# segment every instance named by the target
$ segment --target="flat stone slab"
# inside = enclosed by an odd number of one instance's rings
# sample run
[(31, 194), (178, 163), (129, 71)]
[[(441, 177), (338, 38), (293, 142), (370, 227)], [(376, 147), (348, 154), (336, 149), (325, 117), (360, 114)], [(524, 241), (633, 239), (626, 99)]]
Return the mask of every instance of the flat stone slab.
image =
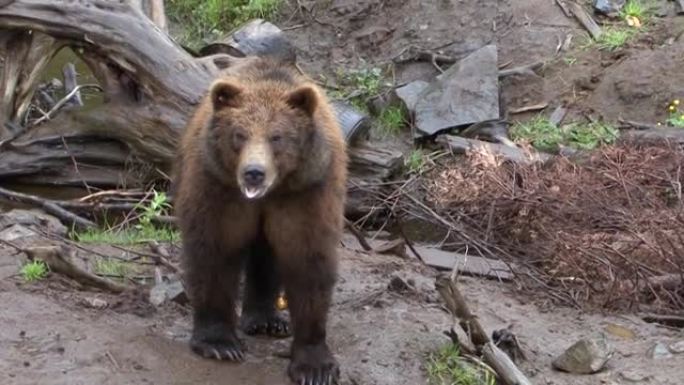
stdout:
[(496, 45), (487, 45), (477, 50), (453, 65), (433, 81), (421, 92), (415, 106), (417, 135), (433, 135), (444, 129), (498, 119), (499, 115), (498, 56)]
[(451, 270), (455, 268), (462, 274), (504, 280), (513, 280), (514, 274), (506, 263), (500, 260), (466, 255), (458, 253), (444, 251), (436, 248), (415, 245), (414, 247), (420, 254), (424, 263), (440, 270)]

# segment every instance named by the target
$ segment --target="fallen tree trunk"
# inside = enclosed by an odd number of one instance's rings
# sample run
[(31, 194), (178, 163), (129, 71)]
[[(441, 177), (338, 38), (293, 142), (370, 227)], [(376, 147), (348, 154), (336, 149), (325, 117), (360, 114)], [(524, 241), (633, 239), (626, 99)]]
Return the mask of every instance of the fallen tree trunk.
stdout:
[[(17, 71), (12, 65), (5, 65), (3, 89), (5, 96), (15, 88), (22, 91), (20, 100), (3, 100), (3, 104), (11, 104), (0, 117), (5, 121), (21, 121), (25, 112), (26, 99), (30, 100), (36, 85), (37, 74), (56, 52), (55, 47), (71, 46), (88, 65), (102, 87), (105, 98), (104, 104), (89, 111), (67, 111), (15, 139), (19, 142), (26, 138), (34, 138), (46, 135), (65, 134), (94, 135), (120, 141), (130, 147), (133, 154), (165, 167), (171, 161), (177, 138), (184, 126), (188, 115), (201, 98), (206, 87), (221, 67), (212, 59), (222, 55), (206, 58), (193, 58), (171, 39), (136, 7), (129, 3), (96, 0), (75, 2), (63, 0), (17, 0), (0, 8), (0, 25), (5, 41), (15, 42), (17, 34), (26, 34), (30, 31), (39, 31), (41, 46), (49, 45), (49, 53), (32, 60), (42, 65), (24, 65), (32, 70), (30, 77), (14, 75)], [(5, 44), (5, 57), (14, 57), (27, 49), (25, 43), (17, 48), (12, 44)], [(30, 41), (35, 46), (36, 37)], [(10, 136), (5, 131), (3, 138)]]
[[(202, 97), (211, 80), (224, 68), (246, 59), (221, 53), (194, 58), (164, 32), (166, 20), (163, 14), (163, 2), (154, 0), (132, 0), (116, 2), (103, 0), (16, 0), (11, 2), (0, 2), (0, 43), (5, 59), (1, 86), (4, 97), (0, 104), (0, 183), (14, 182), (61, 186), (85, 186), (108, 189), (124, 186), (128, 188), (141, 186), (155, 179), (166, 179), (178, 139), (191, 113)], [(84, 109), (76, 108), (60, 109), (70, 98), (55, 103), (55, 111), (32, 111), (38, 116), (28, 123), (29, 108), (42, 72), (53, 56), (63, 47), (69, 47), (85, 63), (99, 83), (104, 100), (102, 104)], [(380, 149), (360, 148), (352, 157), (352, 175), (362, 173), (361, 179), (383, 180), (401, 165), (401, 156)], [(378, 195), (365, 190), (355, 192), (347, 205), (358, 213), (362, 203)], [(78, 91), (79, 86), (69, 83), (70, 89)]]

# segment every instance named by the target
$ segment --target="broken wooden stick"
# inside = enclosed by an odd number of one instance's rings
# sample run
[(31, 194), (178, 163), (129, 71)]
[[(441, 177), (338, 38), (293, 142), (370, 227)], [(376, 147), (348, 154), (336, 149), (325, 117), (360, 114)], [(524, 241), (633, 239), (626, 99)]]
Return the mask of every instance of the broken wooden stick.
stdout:
[(72, 225), (78, 228), (92, 228), (97, 227), (95, 223), (83, 218), (68, 211), (52, 201), (35, 196), (12, 191), (0, 187), (0, 199), (5, 199), (11, 201), (28, 204), (42, 209), (48, 213), (53, 215), (60, 219), (61, 221), (70, 226)]
[(51, 271), (62, 274), (71, 278), (82, 284), (99, 288), (115, 293), (121, 293), (130, 289), (129, 287), (114, 282), (97, 276), (80, 268), (73, 263), (73, 250), (63, 245), (58, 246), (52, 246), (34, 247), (23, 249), (30, 260), (41, 260), (47, 264)]
[(602, 29), (589, 14), (584, 8), (583, 6), (573, 1), (569, 1), (567, 5), (572, 13), (575, 17), (580, 23), (590, 34), (594, 39), (598, 39), (602, 33)]
[(365, 251), (372, 251), (373, 249), (365, 238), (352, 222), (345, 218), (345, 226), (357, 239), (359, 243), (364, 250)]
[(464, 297), (458, 288), (455, 278), (444, 274), (438, 277), (436, 281), (436, 287), (451, 314), (458, 320), (460, 326), (464, 331), (478, 351), (482, 353), (484, 360), (496, 373), (503, 384), (508, 385), (532, 385), (529, 380), (517, 367), (510, 357), (493, 343), (490, 339), (476, 316), (470, 310)]
[(498, 73), (499, 79), (507, 76), (516, 75), (524, 75), (522, 74), (531, 75), (535, 75), (535, 71), (540, 68), (545, 64), (543, 61), (538, 61), (536, 62), (508, 69), (500, 70)]

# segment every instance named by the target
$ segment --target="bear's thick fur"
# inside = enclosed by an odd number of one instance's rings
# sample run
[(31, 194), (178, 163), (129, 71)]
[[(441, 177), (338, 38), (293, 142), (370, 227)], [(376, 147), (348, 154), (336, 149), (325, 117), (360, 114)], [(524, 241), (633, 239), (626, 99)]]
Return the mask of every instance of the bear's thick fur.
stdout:
[(288, 299), (293, 338), (288, 376), (296, 383), (333, 384), (339, 376), (338, 366), (326, 343), (326, 321), (336, 274), (336, 251), (343, 229), (343, 212), (346, 194), (347, 162), (346, 144), (327, 98), (318, 87), (289, 66), (266, 58), (252, 58), (232, 68), (214, 82), (189, 123), (181, 141), (175, 171), (175, 207), (183, 239), (183, 254), (187, 284), (194, 310), (191, 344), (193, 351), (205, 357), (238, 361), (244, 359), (244, 347), (236, 333), (237, 321), (236, 304), (243, 265), (246, 279), (240, 325), (247, 334), (289, 335), (289, 324), (275, 309), (276, 299), (282, 286)]

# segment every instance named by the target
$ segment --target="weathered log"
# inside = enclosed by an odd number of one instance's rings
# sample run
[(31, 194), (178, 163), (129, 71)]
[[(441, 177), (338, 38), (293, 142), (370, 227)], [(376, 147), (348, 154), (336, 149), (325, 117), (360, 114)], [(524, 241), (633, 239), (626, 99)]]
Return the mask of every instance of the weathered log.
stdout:
[(573, 1), (569, 1), (567, 5), (572, 13), (575, 17), (590, 34), (594, 39), (598, 39), (602, 33), (602, 29), (585, 9), (583, 6)]
[(77, 74), (75, 65), (72, 63), (67, 63), (62, 70), (64, 82), (64, 90), (66, 95), (64, 99), (66, 99), (64, 106), (83, 106), (83, 102), (81, 97), (80, 90), (77, 89), (78, 85), (77, 80)]
[(88, 220), (82, 218), (64, 209), (53, 202), (29, 195), (10, 191), (0, 187), (0, 199), (4, 199), (24, 203), (30, 204), (34, 206), (42, 208), (46, 212), (55, 216), (65, 223), (76, 227), (80, 229), (91, 228), (95, 227), (94, 223)]
[(78, 267), (73, 261), (74, 250), (64, 245), (58, 246), (33, 247), (23, 250), (31, 260), (41, 260), (46, 263), (51, 271), (59, 273), (73, 279), (82, 284), (95, 287), (118, 294), (130, 290), (130, 287), (112, 281), (95, 275)]
[[(20, 71), (30, 71), (31, 79), (36, 77), (59, 47), (69, 46), (91, 70), (102, 90), (104, 103), (86, 110), (57, 108), (36, 125), (0, 140), (0, 181), (75, 186), (114, 188), (120, 185), (135, 187), (149, 181), (148, 176), (168, 174), (180, 133), (209, 84), (223, 68), (248, 59), (221, 54), (198, 58), (192, 57), (143, 14), (143, 10), (151, 15), (146, 1), (115, 2), (102, 0), (17, 0), (0, 7), (0, 37), (10, 51), (5, 56), (29, 57), (31, 65), (23, 68), (10, 62), (4, 69), (3, 93), (16, 88), (26, 89), (22, 94), (31, 95), (35, 89), (35, 82), (16, 83), (27, 76)], [(372, 209), (372, 201), (378, 197), (378, 186), (401, 165), (401, 154), (362, 146), (351, 151), (351, 171), (359, 185), (368, 186), (351, 192), (348, 208), (363, 215)], [(3, 99), (0, 124), (7, 122), (13, 127), (12, 121), (31, 98), (27, 96), (20, 99)], [(130, 173), (132, 160), (140, 160), (153, 173)], [(27, 50), (39, 41), (51, 48), (38, 55)]]
[(27, 112), (41, 73), (52, 58), (63, 45), (50, 36), (30, 29), (24, 30), (14, 30), (6, 31), (0, 35), (0, 48), (3, 52), (4, 60), (2, 75), (0, 79), (0, 124), (0, 139), (5, 139), (18, 133), (15, 132), (7, 132), (5, 122), (21, 123)]
[(453, 152), (457, 154), (464, 154), (471, 151), (487, 152), (501, 157), (506, 160), (518, 163), (527, 164), (539, 162), (544, 162), (552, 157), (548, 154), (536, 152), (527, 152), (519, 148), (501, 144), (487, 142), (450, 135), (445, 135), (437, 139), (437, 141), (444, 144)]
[[(96, 0), (75, 2), (64, 0), (17, 0), (0, 8), (0, 26), (7, 41), (17, 41), (15, 36), (34, 31), (32, 35), (42, 36), (54, 46), (68, 45), (75, 46), (104, 89), (106, 103), (87, 112), (69, 111), (31, 131), (32, 137), (65, 133), (92, 134), (119, 140), (129, 146), (136, 155), (162, 165), (170, 163), (179, 132), (183, 129), (189, 113), (202, 96), (208, 84), (220, 69), (214, 57), (194, 59), (130, 3)], [(12, 113), (2, 115), (4, 120), (10, 119), (22, 112), (14, 101)], [(4, 91), (13, 89), (17, 85), (5, 76)], [(40, 73), (42, 66), (26, 65), (24, 60), (23, 67), (31, 68), (33, 72)], [(27, 50), (10, 47), (10, 56)], [(23, 87), (31, 90), (22, 93), (31, 94), (33, 83), (27, 83)], [(51, 56), (40, 54), (40, 60), (47, 62)], [(12, 76), (16, 71), (9, 67), (4, 72)]]
[[(64, 186), (83, 186), (84, 184), (106, 188), (115, 188), (121, 185), (134, 185), (141, 181), (132, 173), (126, 172), (127, 164), (131, 164), (131, 157), (127, 147), (120, 142), (108, 139), (91, 136), (79, 135), (75, 136), (53, 136), (18, 142), (0, 144), (0, 180), (22, 183), (27, 183)], [(73, 166), (75, 162), (78, 166), (78, 170)]]

